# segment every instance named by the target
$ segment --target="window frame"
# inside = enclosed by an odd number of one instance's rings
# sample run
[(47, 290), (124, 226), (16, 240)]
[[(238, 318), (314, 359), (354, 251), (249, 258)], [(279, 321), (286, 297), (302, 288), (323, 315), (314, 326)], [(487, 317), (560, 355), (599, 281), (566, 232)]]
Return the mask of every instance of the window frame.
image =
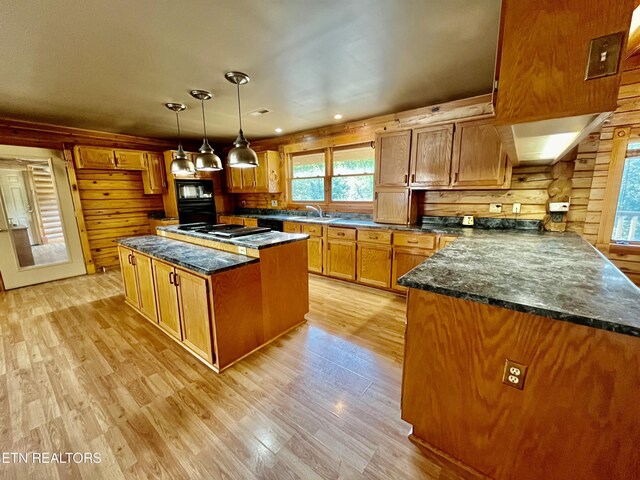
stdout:
[[(332, 200), (332, 179), (336, 178), (354, 176), (371, 176), (374, 180), (375, 170), (371, 173), (362, 173), (342, 175), (334, 175), (334, 157), (333, 152), (337, 150), (346, 150), (369, 146), (375, 148), (374, 141), (360, 141), (356, 143), (336, 145), (323, 148), (290, 151), (287, 155), (287, 181), (286, 200), (288, 206), (319, 205), (323, 208), (328, 210), (371, 211), (373, 208), (374, 196), (368, 201), (352, 201)], [(320, 202), (309, 200), (293, 200), (292, 196), (293, 190), (292, 182), (296, 179), (293, 176), (293, 168), (294, 158), (296, 155), (317, 153), (324, 152), (325, 158), (324, 193), (324, 201)], [(324, 178), (322, 177), (301, 177), (304, 178)]]
[(598, 230), (596, 246), (610, 250), (615, 250), (619, 252), (632, 250), (635, 252), (640, 251), (640, 242), (636, 241), (628, 241), (612, 240), (613, 233), (622, 183), (622, 178), (627, 157), (628, 147), (629, 143), (635, 143), (640, 142), (640, 129), (627, 127), (625, 128), (616, 128), (614, 131), (610, 165), (603, 202), (602, 214)]

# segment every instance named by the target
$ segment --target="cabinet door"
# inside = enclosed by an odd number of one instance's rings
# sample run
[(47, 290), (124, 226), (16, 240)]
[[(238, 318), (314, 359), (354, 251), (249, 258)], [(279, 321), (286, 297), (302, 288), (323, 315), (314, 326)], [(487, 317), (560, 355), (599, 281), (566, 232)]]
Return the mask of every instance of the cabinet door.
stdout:
[(385, 186), (408, 186), (408, 180), (411, 139), (411, 130), (398, 132), (380, 134), (376, 136), (376, 185)]
[(139, 297), (136, 278), (136, 270), (132, 259), (133, 257), (133, 251), (129, 249), (119, 246), (118, 249), (125, 294), (125, 299), (132, 305), (139, 308)]
[(159, 325), (169, 334), (182, 341), (182, 333), (179, 313), (178, 294), (174, 281), (175, 273), (174, 267), (156, 260), (152, 260), (152, 264), (155, 284), (155, 291)]
[(379, 245), (360, 243), (357, 248), (357, 278), (360, 283), (388, 288), (390, 287), (391, 271), (392, 260), (391, 255), (392, 250), (391, 246)]
[(349, 280), (355, 280), (356, 276), (356, 243), (352, 241), (346, 241), (329, 239), (327, 242), (327, 269), (326, 274), (337, 278)]
[(135, 265), (139, 296), (139, 307), (143, 314), (149, 319), (157, 323), (157, 318), (154, 283), (151, 262), (151, 258), (135, 252), (133, 258)]
[(254, 168), (244, 168), (240, 169), (242, 174), (242, 192), (255, 192), (256, 186), (256, 171), (258, 167)]
[(144, 193), (147, 194), (159, 194), (166, 193), (167, 189), (166, 174), (165, 172), (164, 157), (162, 153), (149, 152), (145, 154), (145, 169), (142, 174)]
[(407, 224), (409, 219), (410, 197), (410, 191), (404, 188), (390, 190), (376, 191), (374, 198), (374, 221), (379, 223), (400, 224)]
[(243, 218), (243, 225), (247, 227), (256, 227), (258, 226), (258, 222), (256, 218)]
[(470, 187), (499, 188), (506, 185), (506, 177), (507, 159), (498, 132), (492, 124), (486, 121), (477, 121), (473, 122), (457, 124), (454, 137), (453, 164), (453, 176), (452, 187)]
[(179, 294), (180, 316), (182, 322), (183, 342), (193, 351), (208, 362), (213, 364), (210, 312), (208, 297), (208, 287), (207, 280), (184, 270), (176, 269), (175, 281)]
[(394, 248), (393, 254), (392, 273), (392, 286), (395, 290), (406, 291), (406, 288), (397, 284), (397, 279), (411, 270), (420, 264), (425, 260), (433, 253), (432, 251), (417, 249)]
[(237, 193), (242, 191), (243, 169), (239, 168), (232, 168), (227, 166), (228, 173), (227, 176), (228, 187), (228, 191), (231, 192)]
[(410, 186), (415, 187), (436, 187), (449, 186), (451, 179), (451, 160), (453, 141), (453, 124), (419, 129), (413, 131), (411, 158)]
[(116, 163), (116, 167), (120, 169), (131, 170), (146, 170), (145, 161), (145, 152), (132, 150), (115, 150)]
[(269, 192), (269, 180), (268, 173), (269, 169), (267, 152), (259, 152), (258, 155), (258, 166), (254, 169), (250, 169), (254, 171), (254, 176), (252, 180), (254, 180), (254, 192), (267, 193)]
[(101, 169), (115, 169), (115, 158), (113, 149), (79, 146), (74, 148), (76, 167), (80, 169), (82, 168)]
[(307, 240), (308, 256), (308, 270), (311, 272), (318, 273), (322, 274), (323, 270), (323, 237), (311, 237)]

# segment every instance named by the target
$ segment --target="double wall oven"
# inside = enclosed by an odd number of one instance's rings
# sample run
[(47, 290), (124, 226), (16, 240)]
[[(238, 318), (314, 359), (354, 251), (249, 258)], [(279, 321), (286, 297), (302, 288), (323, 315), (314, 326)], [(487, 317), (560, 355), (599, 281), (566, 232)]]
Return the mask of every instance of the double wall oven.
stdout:
[(179, 220), (180, 224), (194, 223), (198, 222), (217, 223), (214, 196), (213, 180), (180, 179), (175, 181), (175, 188)]

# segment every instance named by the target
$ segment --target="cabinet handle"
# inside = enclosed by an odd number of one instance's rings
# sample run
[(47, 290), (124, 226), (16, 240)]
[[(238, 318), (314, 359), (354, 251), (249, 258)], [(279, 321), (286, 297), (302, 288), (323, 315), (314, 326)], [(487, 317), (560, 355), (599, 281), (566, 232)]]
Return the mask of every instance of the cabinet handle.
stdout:
[(337, 235), (339, 236), (343, 236), (346, 234), (343, 232), (337, 232)]
[(377, 235), (373, 236), (375, 235), (370, 235), (369, 238), (372, 239), (378, 239), (379, 237)]
[(415, 174), (411, 174), (411, 183), (415, 183)]
[(404, 177), (404, 183), (406, 184), (408, 181), (408, 174), (405, 174)]
[(179, 280), (179, 275), (176, 273), (174, 273), (174, 283), (177, 288), (180, 285)]
[(170, 284), (175, 285), (173, 280), (174, 272), (169, 272), (169, 278)]
[(407, 240), (407, 243), (413, 244), (417, 244), (418, 242), (418, 240), (414, 239), (411, 239)]
[(132, 252), (131, 257), (131, 263), (134, 267), (136, 264), (135, 256)]
[(132, 263), (131, 258), (132, 255), (131, 252), (128, 256), (128, 262), (131, 266)]

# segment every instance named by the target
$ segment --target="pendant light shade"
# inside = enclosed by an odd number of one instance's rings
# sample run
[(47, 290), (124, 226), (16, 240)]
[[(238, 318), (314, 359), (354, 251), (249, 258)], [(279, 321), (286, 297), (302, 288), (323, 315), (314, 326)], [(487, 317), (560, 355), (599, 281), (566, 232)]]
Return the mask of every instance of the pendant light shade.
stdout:
[(242, 128), (242, 119), (240, 99), (240, 86), (247, 83), (251, 80), (247, 74), (240, 72), (226, 72), (225, 77), (229, 82), (234, 83), (237, 87), (238, 110), (239, 118), (239, 132), (238, 136), (234, 142), (234, 148), (229, 151), (228, 158), (229, 166), (235, 168), (254, 168), (258, 166), (258, 158), (256, 153), (249, 147), (249, 143), (244, 136)]
[(171, 163), (171, 172), (174, 174), (195, 173), (195, 168), (194, 163), (189, 158), (183, 149), (181, 141), (181, 136), (179, 120), (179, 113), (186, 109), (185, 104), (173, 103), (166, 103), (165, 106), (169, 109), (175, 112), (179, 139), (178, 151), (175, 154)]
[(199, 150), (200, 154), (195, 158), (195, 169), (198, 171), (217, 171), (222, 170), (222, 164), (221, 160), (214, 152), (208, 141), (206, 130), (206, 124), (204, 106), (204, 101), (210, 99), (214, 96), (211, 92), (203, 90), (192, 90), (190, 93), (193, 97), (201, 101), (203, 124), (203, 130), (204, 134), (203, 143)]

